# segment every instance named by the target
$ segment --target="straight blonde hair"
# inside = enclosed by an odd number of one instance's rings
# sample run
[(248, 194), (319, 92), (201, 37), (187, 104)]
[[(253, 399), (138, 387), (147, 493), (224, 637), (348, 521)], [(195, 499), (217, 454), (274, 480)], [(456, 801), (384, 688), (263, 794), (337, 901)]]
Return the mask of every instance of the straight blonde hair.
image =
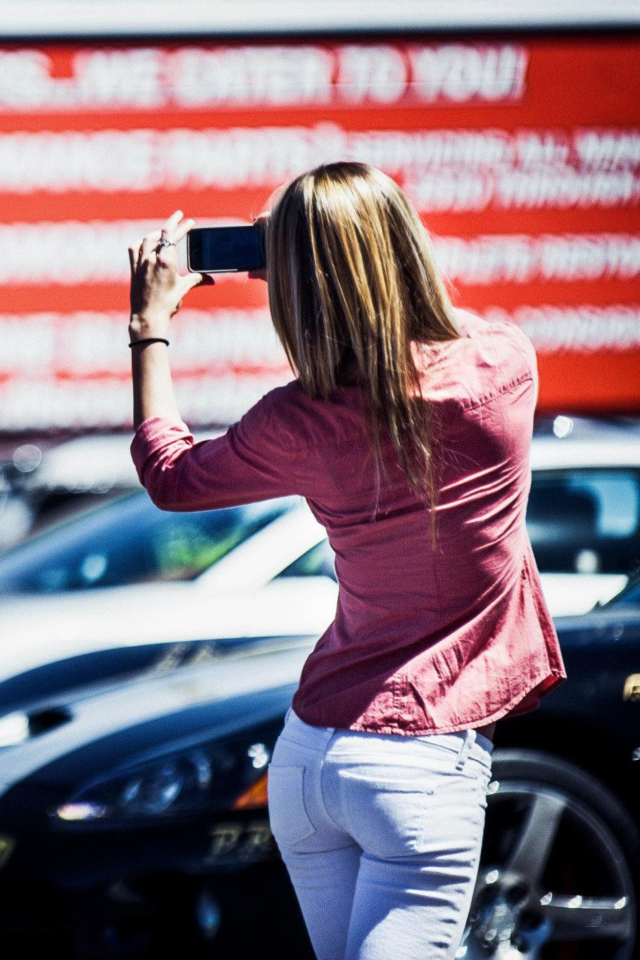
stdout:
[(412, 490), (431, 506), (431, 543), (435, 548), (435, 507), (437, 492), (432, 445), (433, 423), (431, 406), (423, 400), (420, 379), (411, 350), (411, 341), (445, 341), (460, 336), (452, 317), (452, 304), (436, 269), (428, 234), (404, 193), (394, 181), (378, 169), (362, 163), (340, 162), (320, 166), (294, 179), (279, 195), (266, 222), (269, 305), (274, 325), (293, 370), (309, 397), (330, 401), (334, 390), (344, 384), (348, 369), (354, 367), (365, 392), (371, 431), (378, 496), (382, 466), (380, 426), (386, 426)]

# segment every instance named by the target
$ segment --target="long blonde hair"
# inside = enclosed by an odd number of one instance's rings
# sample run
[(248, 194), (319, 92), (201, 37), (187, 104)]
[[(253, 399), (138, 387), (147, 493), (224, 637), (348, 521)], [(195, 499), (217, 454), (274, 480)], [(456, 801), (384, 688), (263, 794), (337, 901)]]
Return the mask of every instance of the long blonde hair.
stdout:
[[(410, 342), (453, 340), (460, 335), (452, 317), (452, 305), (435, 266), (428, 234), (406, 196), (394, 181), (379, 170), (363, 163), (339, 162), (320, 166), (296, 178), (281, 192), (271, 210), (266, 229), (269, 302), (273, 323), (292, 367), (308, 396), (329, 401), (335, 388), (343, 384), (347, 368), (354, 365), (365, 390), (371, 429), (378, 492), (382, 462), (379, 432), (381, 422), (387, 428), (412, 490), (433, 507), (437, 496), (432, 450), (432, 411), (424, 400)], [(431, 510), (431, 540), (435, 546), (435, 510)]]

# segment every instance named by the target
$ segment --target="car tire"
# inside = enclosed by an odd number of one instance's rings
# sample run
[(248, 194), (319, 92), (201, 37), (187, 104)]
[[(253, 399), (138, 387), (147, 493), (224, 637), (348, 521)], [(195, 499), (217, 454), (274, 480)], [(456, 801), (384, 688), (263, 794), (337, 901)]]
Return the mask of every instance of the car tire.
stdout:
[(611, 790), (583, 768), (551, 754), (533, 749), (495, 749), (492, 756), (492, 778), (488, 787), (486, 821), (477, 879), (463, 939), (465, 960), (516, 957), (526, 960), (639, 960), (637, 908), (640, 891), (640, 837), (638, 826)]

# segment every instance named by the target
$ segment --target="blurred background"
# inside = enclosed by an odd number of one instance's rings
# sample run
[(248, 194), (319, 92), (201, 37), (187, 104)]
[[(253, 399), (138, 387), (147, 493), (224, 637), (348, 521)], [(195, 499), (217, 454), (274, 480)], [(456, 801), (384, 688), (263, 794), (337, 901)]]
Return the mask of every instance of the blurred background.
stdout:
[[(534, 342), (540, 362), (540, 412), (637, 413), (640, 407), (638, 274), (640, 268), (637, 37), (623, 27), (633, 25), (636, 3), (508, 3), (328, 2), (321, 5), (263, 0), (172, 4), (112, 1), (4, 3), (0, 60), (0, 459), (18, 479), (39, 465), (40, 455), (64, 438), (129, 431), (131, 420), (129, 352), (126, 348), (128, 245), (179, 207), (201, 224), (244, 222), (261, 211), (273, 190), (286, 179), (322, 161), (348, 157), (379, 165), (405, 188), (433, 235), (439, 266), (450, 281), (457, 304), (520, 324)], [(264, 286), (237, 274), (191, 296), (173, 327), (172, 362), (182, 414), (192, 428), (221, 427), (235, 420), (270, 387), (289, 378), (291, 373), (269, 322)], [(17, 536), (26, 519), (16, 507), (12, 532), (7, 514), (3, 540)]]
[[(540, 380), (528, 525), (549, 606), (557, 624), (570, 679), (533, 714), (500, 723), (483, 864), (460, 958), (508, 960), (636, 960), (640, 846), (640, 585), (640, 9), (636, 0), (323, 0), (322, 4), (288, 0), (37, 0), (0, 1), (0, 895), (0, 929), (11, 958), (29, 942), (65, 957), (251, 956), (304, 959), (310, 949), (267, 827), (265, 770), (304, 657), (334, 615), (336, 587), (331, 549), (303, 504), (294, 499), (187, 517), (159, 513), (140, 491), (130, 458), (131, 414), (127, 247), (178, 208), (201, 225), (250, 222), (282, 182), (323, 161), (354, 158), (381, 167), (403, 187), (421, 214), (456, 305), (521, 325), (536, 347)], [(293, 376), (269, 320), (265, 286), (238, 273), (192, 293), (172, 325), (171, 362), (181, 414), (198, 437), (216, 436), (270, 389)]]

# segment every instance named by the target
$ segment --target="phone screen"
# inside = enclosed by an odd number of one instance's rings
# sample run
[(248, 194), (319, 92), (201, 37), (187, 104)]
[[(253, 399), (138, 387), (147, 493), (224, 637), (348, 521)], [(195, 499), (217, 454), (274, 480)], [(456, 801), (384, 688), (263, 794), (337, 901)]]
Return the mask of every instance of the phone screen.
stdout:
[(265, 269), (265, 258), (262, 240), (263, 230), (259, 225), (200, 228), (193, 228), (187, 236), (188, 267), (190, 271), (206, 273), (213, 272), (238, 272)]

